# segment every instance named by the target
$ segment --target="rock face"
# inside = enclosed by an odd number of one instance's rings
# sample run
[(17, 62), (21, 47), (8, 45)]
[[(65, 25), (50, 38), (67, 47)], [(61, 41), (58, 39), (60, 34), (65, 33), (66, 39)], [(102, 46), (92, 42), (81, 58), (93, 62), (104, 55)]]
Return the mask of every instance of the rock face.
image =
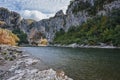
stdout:
[(1, 21), (5, 22), (6, 26), (6, 28), (11, 29), (18, 27), (20, 25), (21, 17), (18, 13), (11, 11), (7, 10), (9, 9), (4, 8), (0, 8), (0, 21)]
[[(63, 14), (63, 11), (61, 10), (57, 12), (55, 16), (49, 19), (45, 19), (37, 22), (35, 22), (32, 24), (28, 26), (32, 28), (29, 29), (29, 33), (32, 33), (33, 28), (38, 33), (40, 32), (45, 35), (45, 37), (49, 40), (47, 41), (52, 42), (55, 36), (55, 33), (61, 29), (65, 30), (63, 31), (68, 31), (68, 30), (71, 26), (75, 26), (80, 25), (84, 22), (85, 22), (90, 18), (92, 18), (98, 15), (107, 15), (107, 13), (108, 13), (113, 9), (120, 8), (120, 0), (105, 0), (100, 2), (99, 0), (73, 0), (75, 1), (71, 1), (70, 5), (68, 7), (66, 14)], [(97, 6), (99, 6), (97, 10), (95, 7)], [(35, 33), (34, 36), (37, 36)], [(91, 11), (94, 10), (94, 12)]]
[(1, 7), (0, 8), (0, 28), (5, 28), (11, 30), (17, 29), (18, 28), (27, 33), (28, 30), (26, 29), (28, 29), (27, 26), (30, 25), (29, 20), (25, 19), (22, 18), (19, 13), (13, 11), (9, 11), (8, 9)]
[(68, 31), (68, 29), (72, 26), (76, 26), (80, 25), (85, 22), (90, 18), (92, 18), (98, 15), (106, 15), (112, 10), (118, 8), (120, 8), (120, 0), (101, 0), (103, 1), (97, 0), (73, 0), (68, 7), (66, 14), (64, 14), (62, 10), (58, 11), (55, 15), (55, 16), (48, 19), (44, 19), (40, 21), (32, 21), (32, 22), (28, 20), (24, 19), (22, 19), (18, 13), (11, 11), (8, 10), (4, 8), (0, 8), (0, 27), (1, 27), (13, 30), (13, 29), (17, 27), (19, 28), (26, 33), (27, 33), (29, 38), (28, 38), (30, 42), (33, 42), (39, 40), (41, 37), (42, 36), (46, 37), (49, 42), (52, 42), (55, 36), (55, 34), (56, 32), (61, 30), (62, 28), (64, 31)]
[[(9, 11), (8, 9), (1, 7), (0, 8), (0, 28), (3, 28), (8, 29), (14, 32), (19, 32), (14, 34), (16, 34), (19, 35), (17, 34), (22, 35), (24, 32), (24, 34), (28, 34), (28, 30), (29, 32), (28, 28), (29, 29), (28, 26), (29, 25), (33, 22), (34, 22), (34, 20), (28, 19), (24, 19), (19, 15), (21, 14), (17, 14), (19, 13), (13, 11)], [(26, 36), (26, 42), (28, 38)], [(22, 42), (24, 44), (25, 44), (23, 40)]]

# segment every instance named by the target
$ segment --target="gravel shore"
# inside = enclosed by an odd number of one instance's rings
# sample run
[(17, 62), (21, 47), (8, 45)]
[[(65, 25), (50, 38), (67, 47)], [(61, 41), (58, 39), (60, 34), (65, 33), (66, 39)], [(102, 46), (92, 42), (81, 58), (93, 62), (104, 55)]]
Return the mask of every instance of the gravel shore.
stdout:
[(28, 54), (24, 51), (22, 50), (18, 47), (13, 47), (4, 45), (0, 45), (0, 80), (74, 80), (66, 76), (64, 72), (62, 71), (54, 71), (54, 70), (50, 68), (46, 65), (39, 59), (32, 56), (33, 55)]

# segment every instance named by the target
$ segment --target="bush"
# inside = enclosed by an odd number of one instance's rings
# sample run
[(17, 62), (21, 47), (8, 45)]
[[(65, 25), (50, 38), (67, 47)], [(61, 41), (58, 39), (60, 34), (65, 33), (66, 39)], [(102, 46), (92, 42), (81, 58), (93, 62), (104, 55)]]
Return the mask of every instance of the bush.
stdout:
[(16, 45), (19, 40), (19, 37), (18, 39), (17, 35), (14, 34), (10, 31), (6, 29), (1, 29), (0, 27), (0, 44), (12, 45)]
[(20, 40), (18, 43), (19, 45), (23, 43), (26, 44), (28, 44), (27, 36), (28, 35), (19, 29), (14, 29), (16, 30), (11, 31), (18, 36)]

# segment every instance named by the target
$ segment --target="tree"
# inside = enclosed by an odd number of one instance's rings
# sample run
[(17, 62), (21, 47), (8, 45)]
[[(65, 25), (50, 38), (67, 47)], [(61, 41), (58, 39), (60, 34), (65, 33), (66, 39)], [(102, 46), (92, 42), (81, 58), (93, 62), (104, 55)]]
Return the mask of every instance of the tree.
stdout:
[(19, 45), (23, 43), (26, 44), (28, 44), (27, 36), (28, 35), (19, 29), (16, 29), (12, 31), (15, 35), (16, 34), (19, 38), (20, 39), (18, 43)]

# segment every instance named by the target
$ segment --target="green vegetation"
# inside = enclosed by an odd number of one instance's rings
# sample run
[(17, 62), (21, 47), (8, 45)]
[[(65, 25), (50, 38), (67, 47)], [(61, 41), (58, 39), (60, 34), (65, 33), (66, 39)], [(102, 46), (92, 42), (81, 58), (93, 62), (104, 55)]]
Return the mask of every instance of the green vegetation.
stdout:
[(89, 19), (88, 21), (84, 23), (80, 26), (74, 26), (69, 29), (68, 32), (64, 32), (64, 30), (62, 29), (58, 32), (56, 34), (56, 38), (55, 36), (54, 43), (57, 44), (69, 44), (73, 43), (82, 44), (87, 45), (85, 44), (92, 45), (100, 45), (100, 43), (106, 43), (108, 45), (120, 46), (120, 15), (119, 17), (120, 13), (120, 9), (115, 9), (117, 10), (113, 10), (110, 14), (109, 12), (108, 16), (99, 16), (92, 18), (94, 19)]
[[(77, 12), (85, 10), (88, 11), (89, 15), (96, 15), (97, 12), (101, 10), (103, 10), (103, 5), (108, 4), (106, 3), (111, 3), (112, 1), (116, 1), (114, 0), (95, 0), (94, 3), (94, 5), (91, 5), (91, 3), (87, 1), (86, 2), (80, 1), (78, 1), (78, 5), (75, 5), (72, 11), (72, 12), (76, 14)], [(72, 0), (69, 6), (70, 7), (73, 3), (73, 2)]]
[(13, 33), (17, 35), (19, 37), (20, 41), (19, 40), (18, 45), (23, 44), (28, 44), (27, 36), (28, 35), (19, 29), (15, 29), (14, 31), (13, 29)]
[(90, 7), (92, 5), (88, 2), (79, 1), (78, 5), (79, 3), (79, 5), (74, 6), (73, 13), (76, 13), (82, 10), (84, 10)]

